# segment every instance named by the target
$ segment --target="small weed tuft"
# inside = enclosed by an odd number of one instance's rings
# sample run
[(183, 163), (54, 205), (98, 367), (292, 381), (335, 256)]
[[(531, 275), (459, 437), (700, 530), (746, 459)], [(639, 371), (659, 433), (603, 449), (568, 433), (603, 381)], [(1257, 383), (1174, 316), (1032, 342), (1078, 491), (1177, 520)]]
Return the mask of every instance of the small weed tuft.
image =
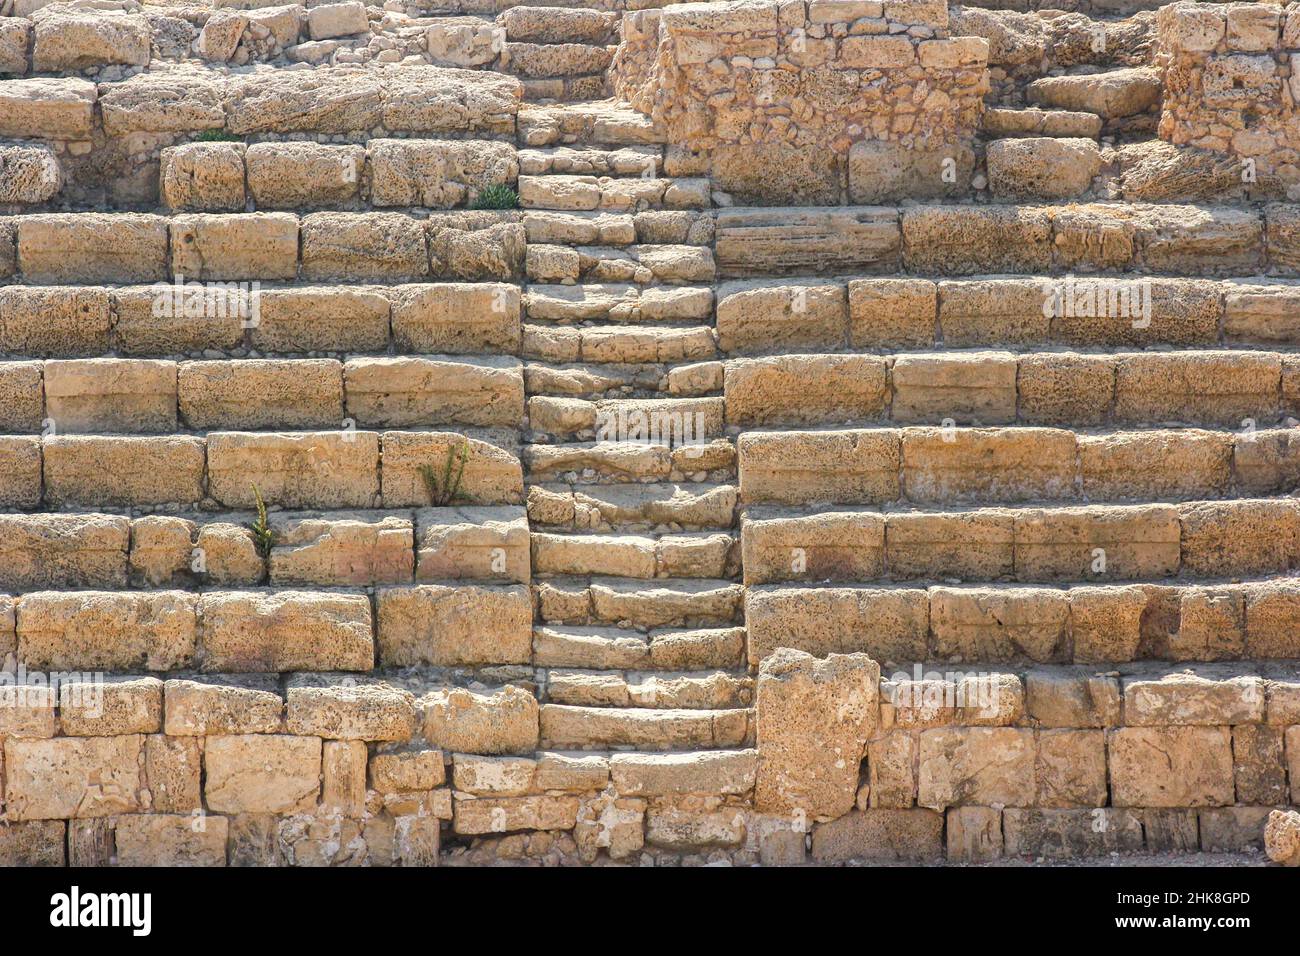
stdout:
[(481, 190), (471, 204), (470, 208), (478, 210), (505, 210), (517, 208), (518, 204), (518, 195), (514, 189), (504, 184), (492, 184)]
[(257, 553), (264, 558), (268, 557), (272, 548), (275, 534), (269, 525), (266, 506), (255, 483), (252, 487), (255, 496), (257, 513), (257, 517), (251, 528)]
[(192, 138), (194, 142), (243, 142), (243, 137), (228, 132), (222, 129), (208, 129), (200, 132)]
[(463, 440), (450, 450), (443, 465), (441, 479), (432, 464), (420, 465), (419, 470), (432, 504), (436, 507), (442, 507), (452, 504), (459, 496), (465, 465), (468, 457), (469, 445), (467, 440)]

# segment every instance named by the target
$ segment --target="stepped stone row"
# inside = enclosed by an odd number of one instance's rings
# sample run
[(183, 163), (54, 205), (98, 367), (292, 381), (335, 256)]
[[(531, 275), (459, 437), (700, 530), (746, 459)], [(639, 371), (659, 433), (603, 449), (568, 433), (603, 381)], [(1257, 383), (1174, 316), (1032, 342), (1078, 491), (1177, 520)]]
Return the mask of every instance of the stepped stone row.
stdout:
[(745, 582), (755, 584), (793, 580), (851, 580), (950, 578), (1031, 582), (1161, 579), (1178, 575), (1235, 577), (1253, 574), (1282, 574), (1297, 567), (1296, 528), (1300, 514), (1293, 499), (1237, 499), (1179, 504), (1091, 505), (1047, 508), (1007, 507), (961, 511), (878, 513), (842, 509), (780, 518), (756, 510), (741, 524)]
[[(388, 431), (347, 430), (294, 432), (212, 432), (207, 435), (5, 437), (4, 497), (8, 505), (34, 507), (39, 501), (56, 508), (73, 505), (154, 509), (167, 506), (253, 508), (257, 488), (268, 503), (288, 508), (421, 507), (432, 503), (423, 470), (432, 468), (438, 477), (452, 455), (463, 474), (460, 489), (466, 498), (480, 504), (518, 504), (524, 499), (520, 458), (511, 450), (513, 431), (480, 439), (448, 431)], [(137, 467), (141, 460), (149, 462), (149, 469)]]
[(173, 671), (195, 668), (210, 672), (369, 671), (376, 667), (487, 665), (528, 663), (531, 651), (531, 602), (526, 588), (520, 586), (420, 585), (406, 588), (381, 588), (372, 599), (361, 593), (285, 590), (192, 592), (153, 590), (136, 593), (108, 591), (28, 592), (9, 602), (8, 621), (12, 628), (0, 650), (29, 670), (125, 670)]
[(1089, 584), (1062, 588), (946, 585), (918, 588), (758, 586), (746, 590), (745, 607), (750, 662), (756, 666), (783, 645), (816, 655), (861, 652), (883, 661), (1017, 662), (1098, 664), (1148, 660), (1217, 661), (1296, 658), (1295, 632), (1298, 589), (1291, 580), (1196, 584)]
[[(0, 286), (0, 347), (10, 355), (40, 355), (56, 357), (100, 356), (107, 352), (135, 355), (245, 356), (251, 353), (384, 353), (391, 347), (401, 352), (484, 355), (516, 352), (521, 335), (520, 292), (516, 285), (490, 282), (421, 284), (387, 287), (374, 285), (286, 286), (262, 289), (234, 284), (203, 286), (183, 273), (177, 283), (148, 286)], [(9, 416), (8, 429), (27, 430), (21, 423), (32, 407), (30, 400)], [(35, 364), (22, 366), (30, 371), (10, 371), (17, 383), (30, 383)], [(111, 369), (116, 366), (101, 363), (87, 368)], [(466, 370), (471, 365), (460, 358), (454, 363)], [(404, 367), (418, 378), (418, 365)], [(260, 366), (252, 364), (239, 367), (252, 371)], [(510, 375), (508, 362), (500, 374)], [(102, 271), (113, 271), (106, 261)]]

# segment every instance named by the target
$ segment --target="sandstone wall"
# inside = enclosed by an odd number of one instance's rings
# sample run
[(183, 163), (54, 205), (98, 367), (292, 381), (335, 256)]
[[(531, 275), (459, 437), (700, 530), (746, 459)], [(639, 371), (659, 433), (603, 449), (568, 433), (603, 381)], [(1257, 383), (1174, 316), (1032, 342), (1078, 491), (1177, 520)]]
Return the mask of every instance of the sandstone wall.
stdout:
[(1161, 8), (1156, 21), (1165, 81), (1159, 135), (1170, 142), (1227, 153), (1254, 164), (1244, 174), (1255, 177), (1262, 189), (1285, 192), (1300, 186), (1300, 76), (1295, 57), (1300, 47), (1300, 5), (1280, 6), (1262, 3), (1210, 4), (1183, 2)]

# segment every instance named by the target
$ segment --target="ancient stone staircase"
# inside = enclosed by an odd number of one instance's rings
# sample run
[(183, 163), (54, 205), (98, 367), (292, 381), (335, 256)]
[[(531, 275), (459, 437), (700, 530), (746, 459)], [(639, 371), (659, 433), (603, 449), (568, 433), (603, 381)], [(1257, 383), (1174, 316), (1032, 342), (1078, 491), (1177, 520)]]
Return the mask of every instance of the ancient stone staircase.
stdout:
[[(1253, 197), (1231, 170), (1208, 183), (1155, 136), (1160, 103), (1149, 12), (1109, 7), (1059, 15), (954, 7), (953, 33), (990, 39), (991, 90), (967, 185), (940, 203), (741, 206), (709, 177), (709, 164), (604, 89), (622, 9), (593, 4), (420, 11), (324, 4), (298, 9), (37, 8), (22, 1), (0, 11), (0, 289), (0, 590), (0, 655), (30, 672), (84, 671), (61, 691), (0, 712), (4, 791), (0, 862), (302, 864), (616, 860), (782, 862), (818, 861), (1232, 850), (1258, 845), (1265, 815), (1296, 798), (1300, 512), (1296, 508), (1296, 207)], [(884, 673), (865, 757), (837, 751), (844, 700), (764, 730), (760, 687), (778, 650), (870, 655)], [(984, 709), (900, 703), (900, 685), (945, 689), (958, 669), (998, 688)], [(256, 317), (175, 302), (179, 281), (260, 285)], [(760, 775), (788, 745), (814, 782), (791, 814)], [(144, 63), (106, 54), (105, 25), (150, 42)], [(465, 208), (502, 183), (518, 189), (518, 209)], [(1092, 315), (1075, 305), (1122, 297), (1137, 310)], [(83, 706), (76, 690), (96, 685), (104, 706)], [(1174, 769), (1153, 774), (1152, 752), (1167, 752)]]

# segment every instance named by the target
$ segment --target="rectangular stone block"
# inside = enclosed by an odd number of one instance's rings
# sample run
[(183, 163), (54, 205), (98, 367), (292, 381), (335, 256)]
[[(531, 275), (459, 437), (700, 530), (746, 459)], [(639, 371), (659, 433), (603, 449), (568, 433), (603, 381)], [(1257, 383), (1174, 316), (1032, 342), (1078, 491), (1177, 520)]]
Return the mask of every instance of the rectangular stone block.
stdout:
[(382, 666), (408, 666), (427, 663), (439, 666), (528, 663), (531, 653), (532, 601), (526, 586), (505, 587), (421, 585), (411, 588), (383, 588), (377, 594), (377, 613), (380, 656)]
[(44, 388), (46, 399), (46, 416), (60, 433), (97, 432), (133, 433), (172, 432), (176, 430), (176, 363), (168, 361), (100, 358), (96, 359), (61, 361), (55, 360), (44, 362)]
[(536, 795), (513, 797), (456, 800), (453, 827), (458, 834), (473, 835), (524, 830), (569, 830), (576, 824), (580, 800), (575, 796), (558, 796)]
[(121, 507), (186, 506), (195, 504), (204, 498), (205, 442), (203, 438), (182, 435), (146, 436), (57, 435), (45, 439), (42, 446), (46, 503), (57, 506), (77, 505)]
[(5, 739), (4, 748), (6, 814), (12, 821), (102, 817), (145, 810), (144, 782), (141, 772), (143, 737), (136, 735), (111, 737), (67, 737), (44, 740)]
[(848, 316), (845, 286), (839, 283), (783, 283), (773, 280), (725, 283), (718, 289), (717, 326), (719, 347), (726, 353), (739, 355), (810, 349), (839, 349), (846, 341)]
[(130, 525), (129, 518), (109, 515), (0, 514), (0, 586), (7, 590), (30, 591), (46, 588), (118, 588), (126, 586)]
[(1113, 853), (1138, 852), (1144, 848), (1144, 833), (1140, 814), (1129, 810), (1105, 808), (1081, 809), (1054, 809), (1008, 808), (1003, 813), (1003, 831), (1006, 855), (1011, 856), (1064, 859), (1106, 856)]
[(885, 519), (878, 514), (829, 512), (798, 517), (747, 520), (742, 523), (742, 562), (746, 584), (759, 584), (792, 581), (863, 581), (880, 577), (884, 570)]
[(938, 320), (946, 347), (970, 347), (1019, 344), (1032, 345), (1041, 343), (1048, 338), (1049, 312), (1044, 301), (1050, 301), (1051, 281), (1027, 279), (971, 280), (945, 281), (938, 283)]
[(964, 588), (935, 587), (930, 589), (931, 621), (935, 653), (940, 659), (1001, 662), (1028, 659), (1039, 663), (1060, 660), (1064, 657), (1069, 608), (1065, 593), (1054, 589), (1036, 588)]
[(366, 155), (364, 146), (328, 145), (310, 142), (262, 142), (248, 146), (246, 157), (248, 190), (259, 209), (291, 209), (346, 205), (355, 201), (359, 193)]
[(416, 581), (476, 579), (525, 584), (529, 583), (531, 566), (529, 524), (524, 509), (510, 506), (488, 507), (429, 508), (416, 511)]
[(943, 815), (930, 810), (914, 808), (910, 809), (871, 809), (864, 811), (852, 811), (836, 820), (818, 825), (813, 832), (812, 858), (822, 864), (854, 860), (922, 861), (939, 861), (943, 852)]
[[(308, 811), (314, 808), (320, 792), (322, 742), (319, 738), (278, 735), (211, 736), (206, 740), (204, 757), (205, 777), (204, 792), (208, 808), (218, 813), (266, 813), (287, 814)], [(274, 773), (267, 773), (268, 766), (276, 769)]]
[[(327, 740), (388, 741), (404, 742), (411, 738), (417, 719), (415, 699), (411, 692), (397, 685), (382, 681), (314, 675), (302, 675), (290, 679), (287, 689), (287, 727), (290, 733), (302, 736), (316, 736)], [(364, 759), (361, 777), (364, 783)]]
[(746, 590), (745, 617), (748, 635), (747, 649), (751, 665), (756, 665), (779, 647), (790, 647), (821, 657), (833, 653), (864, 652), (881, 661), (926, 660), (930, 602), (926, 591), (919, 589), (881, 589), (838, 587), (753, 587)]
[(389, 301), (386, 292), (380, 288), (323, 286), (261, 290), (259, 301), (259, 321), (252, 331), (252, 342), (257, 349), (273, 353), (301, 353), (317, 351), (358, 352), (383, 352), (389, 343)]
[(882, 417), (887, 400), (886, 363), (882, 357), (862, 355), (788, 355), (769, 358), (735, 360), (727, 364), (725, 376), (726, 419), (729, 425), (744, 427), (871, 421)]
[[(113, 341), (122, 354), (146, 356), (201, 353), (207, 350), (228, 351), (241, 347), (245, 328), (256, 323), (254, 306), (257, 301), (250, 289), (226, 288), (218, 292), (217, 284), (186, 283), (182, 288), (178, 283), (112, 289), (112, 305), (114, 314)], [(207, 292), (210, 288), (212, 295), (210, 308)]]
[(226, 846), (229, 824), (225, 817), (214, 815), (205, 818), (202, 827), (196, 827), (194, 818), (189, 814), (171, 815), (154, 813), (121, 817), (117, 822), (113, 832), (118, 865), (160, 867), (193, 866), (218, 867), (226, 865)]
[(258, 359), (252, 360), (186, 362), (180, 364), (177, 381), (180, 413), (189, 428), (198, 431), (223, 429), (304, 428), (328, 428), (342, 425), (344, 418), (343, 371), (340, 363), (332, 359), (300, 359), (290, 360)]
[(170, 737), (275, 733), (281, 730), (284, 702), (279, 693), (277, 679), (271, 678), (219, 675), (167, 680), (164, 685), (164, 731)]
[(902, 431), (902, 467), (904, 496), (916, 503), (970, 500), (1022, 501), (1072, 497), (1075, 471), (1076, 440), (1072, 432), (1054, 429), (1020, 428), (976, 430), (961, 429), (909, 428)]
[(1078, 443), (1084, 494), (1093, 499), (1219, 497), (1225, 494), (1231, 480), (1233, 441), (1231, 436), (1216, 432), (1181, 429), (1114, 433), (1108, 435), (1080, 436)]
[(480, 440), (455, 432), (431, 431), (425, 432), (389, 431), (382, 434), (383, 460), (383, 500), (386, 507), (424, 507), (436, 503), (429, 490), (429, 475), (441, 486), (449, 459), (455, 456), (453, 466), (461, 478), (458, 495), (452, 504), (517, 504), (523, 501), (523, 478), (521, 462), (512, 448), (503, 446), (508, 433), (493, 433), (490, 440)]
[(36, 437), (0, 436), (0, 507), (29, 509), (36, 508), (41, 500), (41, 453), (40, 440)]
[(969, 805), (1033, 806), (1036, 799), (1034, 731), (1017, 728), (937, 728), (921, 732), (920, 740), (918, 783), (918, 803), (922, 806), (941, 810), (950, 806)]
[(869, 274), (896, 271), (902, 243), (897, 210), (879, 207), (836, 207), (827, 208), (751, 208), (723, 209), (717, 216), (717, 236), (715, 250), (720, 275), (725, 278), (756, 276), (838, 274)]
[(918, 578), (957, 578), (982, 580), (995, 579), (1011, 575), (1013, 571), (1013, 516), (1009, 512), (990, 510), (962, 513), (897, 513), (888, 515), (886, 527), (886, 562), (891, 578), (902, 580)]
[(742, 499), (747, 503), (770, 501), (787, 504), (819, 503), (872, 504), (896, 500), (899, 496), (900, 449), (898, 432), (890, 430), (846, 430), (817, 432), (750, 432), (741, 435), (737, 441)]
[(937, 308), (937, 290), (934, 282), (924, 279), (877, 278), (852, 280), (848, 285), (849, 331), (850, 345), (855, 348), (925, 348), (934, 345)]
[(130, 734), (147, 734), (161, 731), (163, 707), (163, 682), (155, 677), (110, 677), (103, 680), (74, 680), (59, 684), (59, 717), (62, 736), (91, 736), (106, 737)]
[(946, 355), (903, 355), (895, 359), (891, 374), (893, 400), (890, 416), (893, 421), (902, 423), (921, 422), (989, 425), (1014, 422), (1016, 415), (1016, 358), (1009, 353), (983, 352)]
[(163, 672), (185, 666), (193, 662), (198, 636), (197, 595), (176, 591), (142, 592), (109, 592), (103, 591), (47, 592), (26, 593), (18, 603), (17, 626), (19, 656), (29, 668), (128, 671), (136, 668)]
[(1176, 508), (1165, 505), (1142, 506), (1090, 506), (1053, 509), (1032, 509), (1017, 513), (1015, 520), (1015, 565), (1018, 577), (1026, 581), (1067, 580), (1119, 580), (1167, 577), (1177, 572), (1180, 559), (1180, 532)]
[(171, 222), (171, 268), (173, 275), (193, 281), (291, 280), (298, 275), (299, 222), (296, 216), (285, 213), (241, 213), (230, 215), (200, 214), (177, 216)]
[(323, 212), (305, 216), (301, 222), (302, 239), (301, 260), (303, 277), (308, 280), (349, 279), (412, 280), (429, 274), (429, 262), (423, 224), (413, 217), (394, 213), (355, 213)]
[(1242, 428), (1244, 419), (1263, 421), (1276, 415), (1280, 399), (1281, 361), (1277, 353), (1249, 353), (1225, 351), (1199, 351), (1175, 353), (1147, 353), (1123, 355), (1117, 361), (1115, 419), (1119, 421), (1146, 425), (1167, 421)]
[(524, 416), (524, 386), (521, 364), (512, 357), (496, 357), (473, 360), (399, 356), (354, 358), (345, 363), (346, 411), (359, 425), (395, 428), (434, 425), (456, 425), (517, 427)]
[(1044, 273), (1049, 271), (1052, 257), (1051, 222), (1047, 210), (1025, 206), (920, 206), (907, 209), (902, 216), (903, 260), (908, 272), (937, 275)]
[[(36, 361), (15, 361), (11, 362), (0, 362), (0, 428), (9, 435), (39, 432), (44, 416), (43, 391), (43, 363)], [(4, 328), (3, 299), (0, 293), (0, 329)]]
[(467, 354), (517, 351), (521, 333), (521, 301), (519, 287), (502, 283), (447, 283), (435, 285), (414, 285), (403, 288), (392, 301), (392, 329), (395, 343), (400, 352)]
[(331, 512), (320, 514), (288, 512), (274, 515), (271, 519), (273, 542), (269, 557), (270, 582), (275, 585), (356, 586), (411, 582), (414, 570), (413, 527), (409, 515), (393, 515), (371, 512)]
[[(89, 140), (92, 134), (97, 94), (95, 84), (87, 79), (46, 77), (21, 80), (7, 78), (0, 92), (0, 136), (20, 138), (45, 138), (68, 140)], [(26, 72), (24, 47), (24, 68), (20, 72)]]
[(27, 282), (40, 284), (129, 283), (161, 280), (167, 277), (167, 220), (163, 217), (130, 213), (57, 213), (22, 217), (18, 221), (18, 254), (20, 270)]
[(1132, 726), (1213, 726), (1262, 723), (1265, 715), (1265, 687), (1261, 678), (1248, 676), (1219, 679), (1183, 672), (1147, 677), (1133, 676), (1122, 679), (1126, 724)]
[(1042, 728), (1101, 728), (1117, 726), (1121, 723), (1121, 698), (1118, 680), (1112, 677), (1098, 676), (1087, 670), (1077, 669), (1044, 668), (1027, 672), (1025, 678), (1026, 714)]
[(270, 592), (244, 591), (210, 591), (199, 596), (199, 612), (202, 618), (204, 655), (202, 669), (209, 672), (239, 672), (307, 670), (369, 671), (374, 666), (374, 642), (369, 598), (361, 594), (285, 590)]
[(1020, 419), (1026, 424), (1074, 426), (1099, 425), (1109, 418), (1114, 397), (1115, 359), (1108, 355), (1075, 355), (1050, 353), (1024, 355), (1019, 358), (1017, 383)]
[(25, 355), (39, 355), (60, 357), (101, 354), (109, 349), (109, 332), (112, 322), (109, 293), (105, 289), (61, 287), (26, 288), (10, 286), (0, 288), (0, 338), (6, 352)]
[(1182, 539), (1183, 569), (1190, 573), (1207, 576), (1235, 576), (1281, 572), (1292, 566), (1300, 549), (1300, 513), (1291, 499), (1237, 499), (1231, 501), (1190, 503), (1179, 506)]
[(256, 503), (255, 486), (267, 504), (288, 508), (370, 508), (379, 502), (379, 435), (375, 432), (343, 431), (282, 434), (266, 433), (214, 432), (208, 436), (208, 476), (210, 497), (230, 508), (253, 508)]
[(1108, 732), (1107, 742), (1109, 758), (1112, 804), (1121, 807), (1194, 807), (1231, 805), (1235, 800), (1230, 730), (1225, 727), (1125, 727)]

